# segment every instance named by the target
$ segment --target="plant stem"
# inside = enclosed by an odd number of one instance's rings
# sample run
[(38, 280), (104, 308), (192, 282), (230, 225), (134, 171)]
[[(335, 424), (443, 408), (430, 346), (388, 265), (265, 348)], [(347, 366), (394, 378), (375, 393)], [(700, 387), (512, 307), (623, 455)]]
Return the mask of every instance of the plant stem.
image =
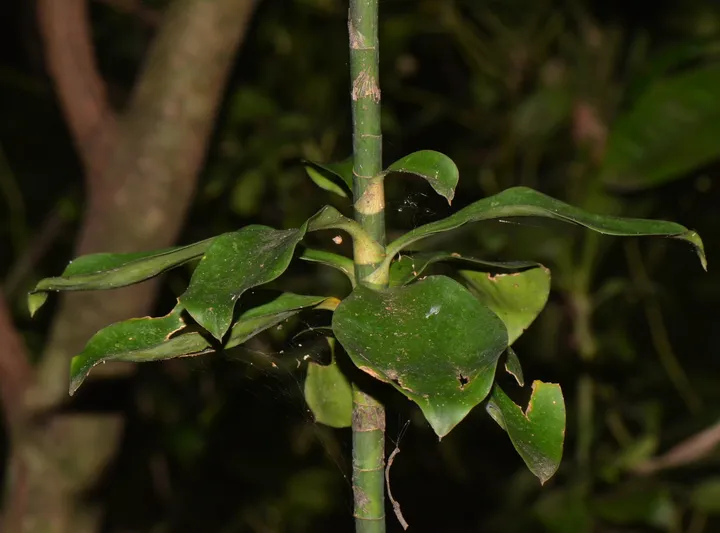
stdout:
[[(378, 45), (378, 0), (350, 0), (348, 27), (349, 31), (351, 78), (351, 95), (353, 115), (353, 190), (355, 219), (371, 237), (381, 245), (381, 250), (371, 249), (354, 240), (355, 275), (358, 282), (376, 289), (387, 287), (387, 278), (368, 282), (366, 278), (383, 261), (385, 244), (384, 193), (382, 172), (382, 141), (380, 117), (379, 60)], [(385, 414), (383, 405), (355, 385), (353, 395), (353, 477), (354, 513), (357, 533), (385, 533), (384, 467), (385, 463), (384, 448)]]

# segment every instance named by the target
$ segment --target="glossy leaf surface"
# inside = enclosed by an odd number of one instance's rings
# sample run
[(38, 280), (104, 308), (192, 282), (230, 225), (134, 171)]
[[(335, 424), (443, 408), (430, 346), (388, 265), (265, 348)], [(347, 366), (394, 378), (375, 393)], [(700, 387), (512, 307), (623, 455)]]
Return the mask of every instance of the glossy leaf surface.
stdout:
[(114, 254), (110, 253), (99, 253), (82, 256), (70, 262), (61, 276), (41, 279), (28, 297), (31, 316), (39, 309), (47, 298), (47, 291), (74, 290), (88, 290), (111, 289), (126, 286), (146, 280), (203, 255), (212, 243), (213, 238), (189, 245), (148, 252)]
[(232, 322), (234, 309), (237, 301), (246, 290), (269, 282), (280, 276), (287, 268), (292, 258), (296, 246), (305, 234), (305, 226), (298, 229), (280, 230), (258, 225), (252, 225), (235, 232), (225, 234), (216, 238), (194, 272), (188, 288), (184, 294), (180, 296), (179, 301), (193, 318), (217, 339), (221, 341)]
[(397, 390), (418, 404), (437, 435), (442, 437), (451, 431), (490, 391), (499, 357), (507, 345), (507, 332), (502, 321), (457, 282), (444, 276), (432, 276), (411, 285), (378, 291), (359, 286), (339, 305), (333, 316), (332, 329), (356, 366), (376, 378), (394, 385)]
[(684, 176), (689, 172), (720, 157), (720, 145), (717, 141), (720, 136), (720, 99), (717, 95), (717, 88), (720, 84), (720, 66), (712, 65), (685, 71), (655, 83), (640, 97), (631, 111), (620, 118), (611, 129), (601, 177), (606, 184), (626, 189), (641, 189), (656, 186)]
[(486, 406), (488, 413), (507, 432), (514, 447), (529, 469), (543, 484), (555, 474), (561, 462), (564, 442), (566, 414), (563, 396), (559, 385), (535, 381), (532, 386), (532, 393), (527, 410), (523, 412), (521, 408), (511, 400), (499, 386), (495, 385)]
[(534, 216), (548, 218), (579, 225), (603, 234), (619, 236), (665, 236), (687, 241), (694, 246), (703, 267), (706, 268), (706, 260), (702, 241), (697, 233), (677, 223), (658, 220), (627, 218), (594, 214), (568, 204), (526, 187), (513, 187), (502, 192), (473, 203), (447, 218), (421, 226), (409, 232), (392, 242), (387, 249), (388, 261), (402, 250), (411, 244), (432, 235), (454, 229), (471, 222), (502, 218)]
[(447, 199), (451, 204), (459, 178), (459, 171), (453, 160), (444, 154), (436, 151), (424, 150), (407, 155), (394, 163), (387, 168), (386, 173), (398, 172), (415, 174), (425, 179), (437, 193)]
[(550, 270), (541, 265), (537, 267), (509, 274), (500, 273), (494, 274), (469, 270), (461, 270), (460, 274), (466, 280), (471, 291), (483, 304), (489, 308), (504, 321), (508, 331), (508, 341), (511, 346), (536, 318), (545, 306), (550, 292)]
[[(183, 307), (179, 303), (168, 316), (156, 318), (134, 318), (107, 326), (94, 335), (87, 344), (83, 351), (72, 359), (71, 372), (70, 395), (76, 391), (95, 365), (111, 361), (139, 362), (164, 360), (173, 358), (200, 355), (213, 351), (221, 345), (212, 343), (197, 331), (190, 331), (183, 316)], [(255, 335), (289, 318), (307, 307), (320, 307), (329, 300), (324, 297), (299, 295), (285, 292), (270, 302), (243, 312), (234, 323), (224, 348), (231, 348), (239, 345)]]
[[(330, 365), (322, 365), (309, 361), (304, 388), (305, 400), (313, 414), (315, 421), (333, 427), (342, 428), (351, 426), (352, 412), (352, 388), (348, 380), (338, 366), (333, 353)], [(327, 338), (331, 349), (334, 353), (335, 338)]]

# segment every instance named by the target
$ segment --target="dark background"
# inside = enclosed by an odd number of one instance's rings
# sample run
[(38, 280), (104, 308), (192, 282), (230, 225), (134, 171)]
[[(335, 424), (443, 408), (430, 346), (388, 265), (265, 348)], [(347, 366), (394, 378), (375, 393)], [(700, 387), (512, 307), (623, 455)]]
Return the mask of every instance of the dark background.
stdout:
[[(398, 177), (387, 183), (389, 237), (513, 185), (527, 185), (592, 211), (673, 220), (698, 231), (705, 240), (711, 269), (703, 274), (688, 245), (670, 240), (599, 237), (564, 226), (523, 220), (520, 224), (483, 223), (443, 237), (435, 245), (487, 259), (541, 261), (553, 270), (553, 292), (547, 308), (517, 345), (527, 378), (561, 383), (569, 410), (564, 459), (558, 474), (543, 488), (525, 468), (504, 433), (479, 408), (440, 444), (413, 404), (388, 391), (388, 437), (395, 440), (408, 422), (392, 472), (392, 490), (414, 532), (712, 532), (720, 530), (720, 470), (718, 466), (720, 366), (715, 340), (720, 284), (714, 267), (720, 224), (717, 157), (720, 153), (720, 4), (701, 0), (667, 0), (655, 3), (528, 0), (381, 0), (381, 77), (386, 164), (413, 150), (436, 149), (455, 159), (462, 176), (452, 210), (420, 180)], [(302, 397), (304, 351), (288, 330), (271, 332), (228, 354), (140, 365), (135, 374), (94, 380), (53, 410), (64, 414), (121, 415), (127, 421), (111, 458), (98, 466), (92, 484), (73, 491), (63, 505), (96, 509), (103, 532), (258, 532), (352, 531), (349, 433), (315, 425)], [(260, 0), (231, 68), (186, 217), (183, 213), (176, 242), (187, 243), (251, 223), (295, 227), (327, 202), (349, 213), (349, 202), (313, 187), (299, 160), (341, 160), (350, 153), (346, 3), (338, 0)], [(87, 200), (87, 165), (67, 120), (66, 103), (56, 96), (57, 77), (46, 69), (47, 41), (42, 40), (34, 1), (8, 0), (0, 6), (0, 277), (12, 323), (0, 327), (0, 352), (7, 354), (18, 333), (32, 362), (48, 350), (50, 324), (58, 310), (56, 297), (31, 321), (24, 295), (42, 277), (58, 274), (72, 257)], [(169, 1), (121, 2), (90, 0), (88, 6), (97, 65), (112, 109), (125, 110)], [(342, 297), (349, 289), (336, 273), (302, 264), (288, 271), (275, 286)], [(189, 270), (182, 268), (165, 275), (153, 312), (164, 315), (187, 282)], [(4, 445), (5, 513), (17, 488), (7, 466), (25, 441), (13, 435), (7, 407)], [(665, 461), (664, 452), (706, 430), (707, 446), (682, 448), (677, 464)], [(95, 446), (91, 433), (73, 438), (79, 457)], [(53, 510), (41, 506), (25, 515), (50, 522)], [(389, 531), (401, 530), (388, 508)], [(111, 237), (108, 242), (94, 251), (115, 251)], [(639, 130), (626, 125), (632, 112)]]

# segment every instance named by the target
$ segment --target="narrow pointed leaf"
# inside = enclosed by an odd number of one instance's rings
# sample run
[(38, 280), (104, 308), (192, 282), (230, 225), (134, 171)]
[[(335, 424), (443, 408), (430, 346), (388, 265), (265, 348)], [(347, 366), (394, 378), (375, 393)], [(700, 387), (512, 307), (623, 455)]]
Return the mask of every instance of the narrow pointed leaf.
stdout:
[(438, 251), (436, 252), (422, 252), (401, 256), (390, 265), (390, 286), (400, 286), (409, 283), (418, 278), (432, 265), (439, 262), (448, 262), (465, 266), (485, 272), (497, 272), (510, 274), (533, 268), (539, 267), (539, 263), (527, 261), (499, 262), (488, 261), (464, 256), (454, 253)]
[(415, 174), (425, 179), (437, 193), (447, 199), (451, 204), (459, 178), (459, 171), (453, 160), (444, 154), (436, 151), (424, 150), (407, 155), (394, 163), (387, 168), (386, 173), (399, 172)]
[[(174, 358), (201, 355), (215, 350), (221, 345), (212, 343), (198, 332), (189, 330), (182, 315), (183, 307), (179, 304), (168, 316), (156, 318), (137, 318), (115, 323), (101, 330), (92, 337), (83, 351), (72, 359), (70, 391), (71, 395), (78, 389), (93, 367), (101, 363), (113, 361), (136, 362), (156, 361)], [(305, 309), (311, 307), (320, 308), (332, 298), (284, 293), (268, 303), (249, 309), (241, 314), (234, 323), (223, 348), (231, 348), (239, 345), (261, 332), (278, 324)]]
[(306, 165), (305, 168), (307, 174), (316, 185), (322, 189), (333, 193), (347, 199), (348, 195), (345, 189), (330, 178), (323, 172), (311, 165)]
[(717, 96), (717, 88), (720, 84), (720, 65), (711, 65), (689, 70), (657, 82), (640, 97), (631, 111), (620, 117), (611, 130), (601, 176), (602, 181), (606, 184), (625, 189), (641, 189), (656, 186), (684, 176), (690, 172), (719, 158), (720, 152), (720, 100)]
[(213, 239), (209, 239), (189, 245), (147, 252), (127, 253), (99, 253), (82, 256), (70, 262), (61, 276), (41, 279), (28, 297), (31, 315), (35, 313), (46, 300), (48, 291), (73, 290), (93, 290), (118, 288), (140, 282), (160, 274), (170, 269), (202, 256), (212, 243)]
[(461, 270), (460, 274), (466, 280), (471, 291), (483, 304), (489, 308), (504, 321), (508, 331), (508, 341), (511, 346), (536, 318), (545, 306), (550, 292), (550, 270), (540, 264), (537, 267), (509, 274), (502, 273), (494, 274), (469, 270)]
[(305, 399), (314, 417), (315, 421), (336, 428), (350, 427), (352, 415), (352, 388), (348, 380), (337, 365), (334, 355), (334, 338), (327, 339), (333, 354), (330, 365), (321, 365), (313, 362), (309, 362), (304, 388)]
[(490, 391), (499, 357), (507, 345), (507, 332), (502, 321), (455, 280), (442, 276), (431, 276), (411, 285), (378, 291), (359, 286), (339, 305), (333, 316), (332, 329), (356, 366), (379, 380), (390, 383), (403, 394), (418, 404), (437, 435), (442, 437), (451, 431)]
[(591, 213), (558, 200), (526, 187), (515, 187), (473, 203), (447, 218), (421, 226), (409, 232), (392, 242), (387, 249), (387, 263), (402, 250), (411, 244), (432, 235), (454, 229), (470, 222), (502, 218), (535, 216), (548, 218), (579, 225), (603, 234), (619, 236), (664, 236), (687, 241), (694, 246), (703, 268), (707, 266), (702, 240), (698, 234), (677, 223), (665, 221), (607, 216)]
[(246, 290), (269, 282), (280, 276), (287, 268), (292, 258), (296, 246), (304, 236), (306, 229), (305, 225), (298, 229), (280, 230), (258, 225), (252, 225), (235, 232), (225, 234), (216, 238), (194, 272), (187, 290), (179, 299), (189, 314), (218, 340), (222, 340), (232, 321), (234, 309), (237, 301)]
[[(304, 161), (305, 168), (311, 178), (316, 184), (322, 188), (326, 188), (328, 181), (334, 185), (333, 189), (326, 189), (336, 193), (335, 187), (344, 193), (340, 196), (348, 196), (348, 193), (352, 194), (353, 186), (353, 159), (350, 157), (342, 161), (334, 163), (321, 163), (310, 161)], [(315, 180), (320, 176), (320, 182)], [(312, 169), (315, 173), (310, 173)]]
[(345, 274), (350, 281), (352, 286), (354, 287), (356, 283), (354, 272), (354, 265), (352, 260), (344, 256), (321, 250), (306, 248), (299, 257), (303, 260), (310, 262), (320, 263), (334, 268)]
[(488, 413), (508, 434), (514, 447), (529, 469), (543, 484), (553, 476), (559, 467), (562, 457), (566, 417), (564, 399), (559, 385), (535, 381), (532, 386), (532, 393), (527, 410), (525, 412), (509, 398), (499, 386), (495, 385), (486, 406)]
[(506, 372), (513, 376), (520, 387), (524, 387), (524, 377), (522, 367), (519, 359), (516, 353), (510, 345), (506, 351), (506, 355), (505, 368)]

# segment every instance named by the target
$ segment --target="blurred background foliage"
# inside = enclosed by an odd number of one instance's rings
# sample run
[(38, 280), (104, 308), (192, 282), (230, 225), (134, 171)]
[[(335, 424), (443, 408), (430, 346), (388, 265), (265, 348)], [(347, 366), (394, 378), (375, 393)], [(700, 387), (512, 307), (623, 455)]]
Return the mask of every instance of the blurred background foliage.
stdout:
[[(711, 274), (701, 272), (690, 249), (666, 240), (620, 240), (533, 221), (504, 221), (465, 228), (430, 245), (489, 259), (541, 261), (552, 269), (554, 291), (546, 310), (516, 346), (528, 377), (561, 382), (569, 409), (565, 459), (557, 476), (542, 488), (526, 469), (500, 430), (479, 410), (439, 444), (413, 405), (389, 391), (389, 438), (396, 440), (409, 420), (392, 471), (392, 490), (413, 530), (460, 532), (710, 532), (720, 530), (719, 399), (720, 361), (712, 331), (717, 327), (720, 280), (714, 273), (715, 251), (720, 245), (720, 2), (668, 0), (652, 4), (580, 0), (381, 0), (382, 89), (386, 163), (419, 148), (442, 150), (456, 161), (462, 174), (453, 209), (513, 185), (527, 185), (593, 211), (675, 220), (702, 233), (708, 250)], [(308, 325), (301, 322), (271, 332), (249, 346), (220, 356), (145, 365), (134, 379), (92, 384), (73, 401), (72, 409), (121, 411), (129, 420), (119, 455), (87, 498), (105, 506), (104, 532), (258, 532), (350, 531), (349, 433), (314, 425), (301, 397), (306, 347), (292, 334)], [(349, 202), (313, 187), (299, 160), (331, 161), (346, 158), (350, 150), (345, 2), (337, 0), (264, 0), (260, 4), (232, 75), (182, 241), (188, 242), (250, 223), (287, 227), (299, 224), (326, 202), (348, 211)], [(17, 324), (33, 354), (43, 345), (51, 311), (30, 322), (23, 294), (37, 279), (57, 273), (70, 258), (82, 202), (82, 170), (44, 70), (30, 3), (18, 1), (3, 5), (0, 56), (0, 275)], [(92, 19), (99, 63), (114, 102), (123, 104), (154, 29), (146, 17), (94, 2)], [(421, 180), (395, 175), (387, 183), (389, 237), (451, 212)], [(342, 277), (314, 265), (302, 265), (283, 276), (283, 285), (297, 291), (343, 295), (350, 289)], [(164, 313), (187, 281), (187, 271), (168, 274), (157, 310)], [(167, 2), (145, 0), (142, 13), (152, 14)], [(400, 530), (389, 509), (390, 531)]]

